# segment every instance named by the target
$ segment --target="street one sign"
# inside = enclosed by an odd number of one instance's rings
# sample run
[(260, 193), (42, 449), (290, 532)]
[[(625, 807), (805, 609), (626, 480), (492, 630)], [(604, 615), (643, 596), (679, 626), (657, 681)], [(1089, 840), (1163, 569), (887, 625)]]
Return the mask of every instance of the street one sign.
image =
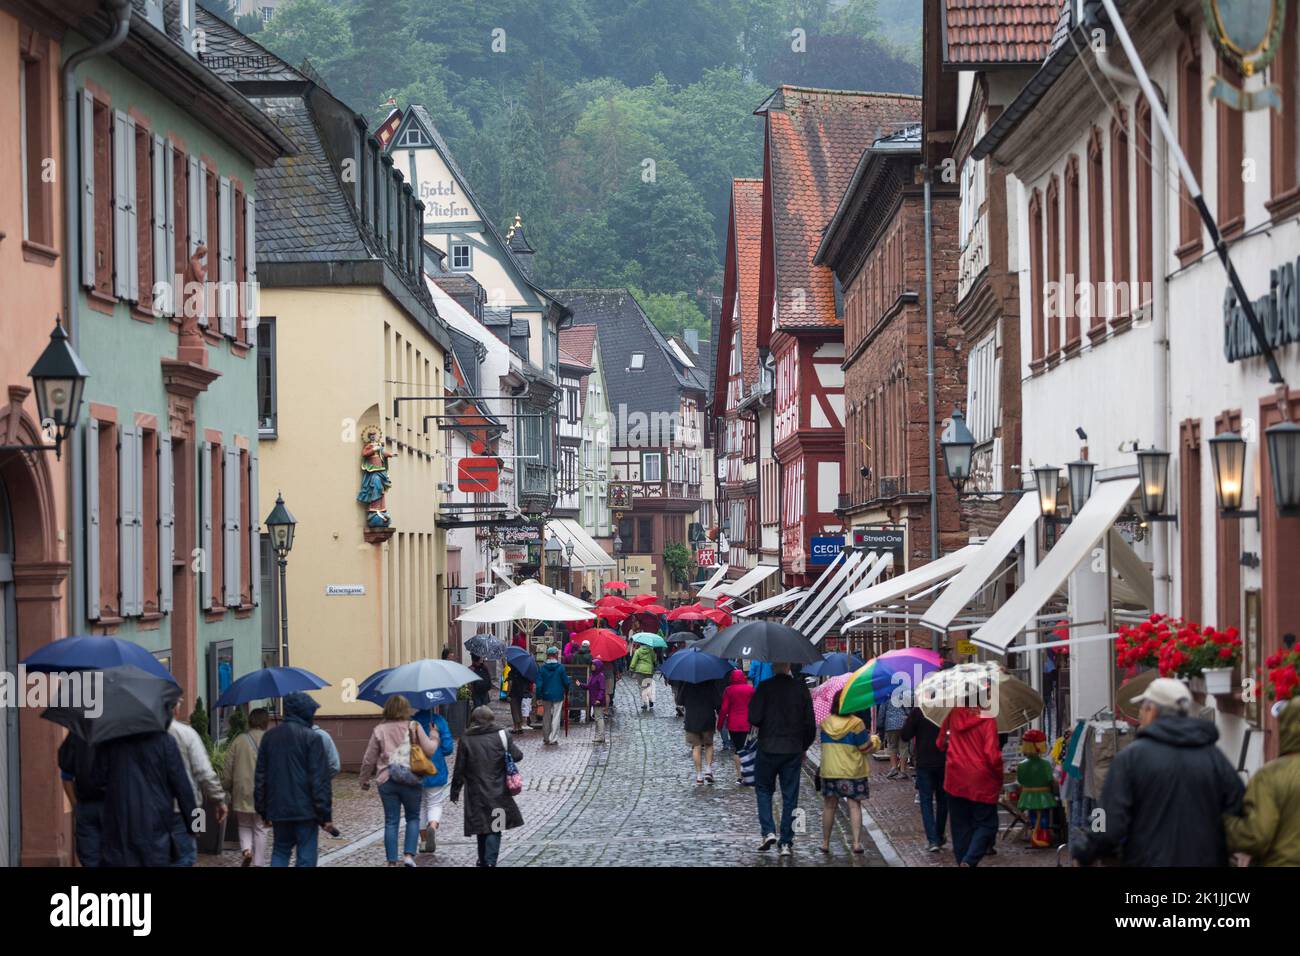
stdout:
[(822, 566), (831, 564), (844, 547), (844, 538), (840, 536), (812, 537), (809, 564), (815, 566)]
[(470, 457), (462, 459), (458, 462), (458, 490), (468, 493), (489, 493), (498, 490), (499, 464), (495, 457)]
[(869, 551), (892, 551), (896, 557), (901, 557), (904, 545), (904, 534), (901, 529), (883, 528), (855, 528), (853, 532), (853, 546), (858, 549)]

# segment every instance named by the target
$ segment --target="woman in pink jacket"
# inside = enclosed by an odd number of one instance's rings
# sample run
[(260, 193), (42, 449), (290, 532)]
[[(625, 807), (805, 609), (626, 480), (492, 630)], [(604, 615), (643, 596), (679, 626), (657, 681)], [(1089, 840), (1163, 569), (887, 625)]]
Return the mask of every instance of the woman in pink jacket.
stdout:
[(398, 866), (398, 832), (401, 816), (405, 811), (406, 825), (403, 865), (414, 868), (421, 827), (421, 806), (423, 790), (420, 782), (404, 783), (392, 778), (389, 765), (404, 745), (417, 746), (429, 757), (439, 749), (439, 738), (436, 731), (431, 738), (412, 717), (412, 709), (405, 697), (395, 695), (389, 697), (384, 708), (383, 720), (374, 728), (366, 749), (360, 773), (360, 786), (368, 791), (372, 777), (377, 783), (385, 815), (384, 841), (388, 866)]
[(718, 729), (728, 733), (732, 746), (737, 780), (738, 784), (742, 782), (741, 761), (739, 753), (744, 744), (750, 728), (748, 717), (749, 703), (755, 692), (755, 688), (749, 684), (743, 671), (736, 669), (730, 675), (729, 684), (724, 692), (718, 718)]

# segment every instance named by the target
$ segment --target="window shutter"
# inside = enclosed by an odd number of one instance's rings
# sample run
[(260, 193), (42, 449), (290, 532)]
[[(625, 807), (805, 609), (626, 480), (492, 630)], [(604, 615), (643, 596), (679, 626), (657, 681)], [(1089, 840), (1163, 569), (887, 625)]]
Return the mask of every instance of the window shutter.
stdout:
[(142, 575), (140, 542), (141, 536), (140, 479), (141, 473), (139, 428), (123, 425), (119, 430), (118, 460), (119, 480), (119, 575), (120, 609), (123, 617), (138, 616), (142, 610), (138, 596), (141, 590)]
[(200, 447), (200, 505), (201, 509), (200, 526), (201, 571), (200, 576), (200, 601), (202, 609), (209, 610), (213, 607), (212, 578), (209, 562), (212, 554), (213, 535), (212, 480), (211, 466), (212, 444), (204, 440)]
[(250, 544), (250, 567), (249, 571), (251, 600), (254, 605), (260, 605), (261, 568), (260, 564), (261, 550), (259, 508), (258, 473), (258, 456), (250, 453), (249, 462), (249, 507), (247, 519)]
[(165, 198), (164, 204), (166, 237), (165, 246), (165, 269), (161, 274), (170, 291), (168, 297), (168, 315), (174, 315), (178, 312), (177, 303), (183, 300), (183, 289), (175, 287), (178, 264), (175, 260), (176, 223), (175, 218), (175, 151), (163, 142), (164, 172), (163, 170)]
[(100, 617), (99, 597), (101, 582), (100, 555), (99, 458), (99, 420), (92, 418), (87, 421), (85, 432), (85, 482), (86, 526), (86, 614), (88, 619), (95, 620)]
[(234, 275), (233, 268), (234, 226), (233, 205), (233, 195), (230, 181), (226, 176), (219, 179), (218, 202), (218, 217), (219, 253), (217, 277), (220, 284), (218, 288), (218, 314), (220, 318), (220, 328), (223, 335), (234, 337), (236, 328), (235, 317), (235, 306), (230, 295)]
[(126, 271), (127, 299), (134, 303), (139, 303), (139, 258), (140, 246), (138, 228), (138, 203), (139, 191), (136, 149), (136, 140), (137, 132), (135, 120), (129, 115), (126, 120), (123, 152), (127, 184), (126, 201), (126, 240), (125, 249), (127, 254)]
[[(189, 154), (187, 158), (188, 222), (188, 251), (192, 255), (198, 246), (206, 243), (207, 225), (206, 196), (206, 171), (195, 154)], [(208, 320), (206, 305), (206, 293), (200, 299), (198, 322), (200, 326), (207, 326)], [(205, 262), (209, 274), (213, 259), (213, 252), (209, 249)]]
[[(161, 136), (153, 135), (152, 139), (151, 186), (152, 208), (153, 280), (155, 284), (163, 283), (169, 286), (172, 281), (172, 276), (169, 270), (168, 253), (169, 248), (167, 222), (170, 214), (169, 191), (170, 178), (167, 174), (169, 164), (166, 158), (170, 152)], [(155, 314), (170, 314), (170, 309), (166, 300), (161, 303), (154, 299)]]
[(113, 113), (112, 142), (113, 221), (113, 294), (121, 300), (129, 297), (130, 254), (127, 248), (131, 239), (128, 229), (129, 183), (129, 166), (133, 165), (128, 143), (128, 116), (119, 110)]
[(170, 613), (173, 603), (173, 567), (175, 543), (175, 495), (173, 471), (172, 442), (170, 433), (159, 433), (158, 452), (158, 526), (159, 608), (164, 613)]
[(246, 263), (245, 268), (247, 286), (243, 300), (244, 305), (245, 341), (252, 343), (256, 341), (256, 332), (259, 321), (258, 308), (258, 292), (256, 258), (255, 199), (251, 196), (245, 196), (245, 239), (244, 246)]
[(95, 287), (96, 273), (95, 223), (94, 101), (90, 92), (82, 91), (82, 208), (81, 212), (82, 284), (90, 288)]
[(240, 560), (241, 556), (240, 531), (242, 525), (240, 491), (240, 451), (238, 447), (230, 446), (224, 448), (222, 487), (223, 493), (223, 603), (230, 607), (239, 607), (241, 602)]

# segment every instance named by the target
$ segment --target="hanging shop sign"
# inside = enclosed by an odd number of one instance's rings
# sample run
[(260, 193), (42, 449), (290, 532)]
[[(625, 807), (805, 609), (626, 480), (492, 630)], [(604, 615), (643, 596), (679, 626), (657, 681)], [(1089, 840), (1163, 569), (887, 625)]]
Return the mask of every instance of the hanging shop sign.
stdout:
[[(1282, 0), (1203, 0), (1206, 24), (1212, 40), (1226, 62), (1241, 75), (1248, 78), (1264, 70), (1275, 57), (1282, 43), (1286, 17), (1286, 3)], [(1249, 93), (1228, 79), (1216, 75), (1211, 78), (1210, 99), (1223, 102), (1233, 109), (1249, 111), (1270, 107), (1280, 112), (1284, 106), (1278, 86), (1270, 85)]]
[[(1300, 273), (1300, 258), (1271, 270), (1270, 292), (1253, 303), (1255, 313), (1263, 327), (1266, 339), (1273, 349), (1300, 341), (1300, 287), (1297, 283), (1297, 277)], [(1232, 288), (1227, 287), (1224, 299), (1225, 357), (1230, 362), (1261, 354), (1259, 345)]]
[(812, 537), (811, 542), (809, 564), (813, 566), (825, 566), (831, 564), (842, 550), (844, 546), (844, 538), (839, 536)]
[(901, 528), (877, 527), (866, 527), (853, 529), (853, 547), (860, 550), (880, 552), (887, 551), (892, 552), (897, 562), (901, 562), (905, 543), (904, 532)]

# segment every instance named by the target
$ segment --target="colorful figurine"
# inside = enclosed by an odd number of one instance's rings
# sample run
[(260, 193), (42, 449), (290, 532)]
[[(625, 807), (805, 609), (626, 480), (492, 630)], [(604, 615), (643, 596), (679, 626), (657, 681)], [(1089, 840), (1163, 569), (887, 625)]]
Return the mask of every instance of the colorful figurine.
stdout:
[(366, 523), (369, 528), (388, 528), (391, 521), (385, 502), (386, 491), (392, 486), (388, 473), (388, 460), (398, 453), (385, 450), (382, 433), (377, 426), (372, 426), (363, 432), (362, 466), (363, 478), (357, 500), (368, 505)]
[(1048, 749), (1044, 732), (1037, 729), (1028, 729), (1022, 736), (1021, 751), (1025, 758), (1017, 765), (1016, 776), (1020, 789), (1018, 808), (1026, 812), (1029, 820), (1032, 847), (1049, 847), (1053, 844), (1051, 823), (1052, 811), (1060, 804), (1055, 792), (1052, 763), (1043, 756)]

